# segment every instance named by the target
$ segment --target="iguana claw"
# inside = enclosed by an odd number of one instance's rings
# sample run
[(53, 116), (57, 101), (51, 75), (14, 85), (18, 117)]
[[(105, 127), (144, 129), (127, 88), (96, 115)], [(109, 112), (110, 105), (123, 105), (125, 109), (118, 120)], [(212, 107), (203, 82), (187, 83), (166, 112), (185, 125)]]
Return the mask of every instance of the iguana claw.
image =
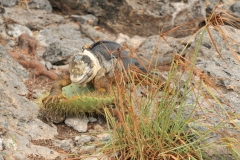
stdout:
[(50, 93), (50, 95), (46, 97), (42, 100), (43, 104), (46, 104), (50, 102), (51, 103), (58, 102), (62, 99), (66, 99), (66, 96), (62, 94), (56, 95), (51, 95)]

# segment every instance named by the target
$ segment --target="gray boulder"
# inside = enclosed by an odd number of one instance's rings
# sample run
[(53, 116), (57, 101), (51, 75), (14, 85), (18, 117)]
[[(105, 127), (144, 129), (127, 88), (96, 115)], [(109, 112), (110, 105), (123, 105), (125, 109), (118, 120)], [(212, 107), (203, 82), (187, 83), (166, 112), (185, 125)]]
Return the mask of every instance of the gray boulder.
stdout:
[[(25, 96), (27, 95), (28, 91), (26, 87), (23, 82), (28, 78), (28, 74), (26, 70), (16, 62), (10, 56), (7, 51), (6, 48), (0, 45), (0, 84), (0, 134), (2, 142), (3, 149), (0, 153), (5, 159), (10, 155), (14, 157), (18, 157), (20, 159), (27, 159), (28, 155), (31, 154), (46, 158), (47, 159), (54, 159), (60, 155), (56, 152), (46, 147), (36, 146), (29, 141), (33, 140), (46, 139), (51, 139), (58, 134), (56, 127), (47, 125), (38, 119), (38, 115), (39, 107), (34, 103), (29, 101)], [(10, 153), (14, 153), (13, 155)]]
[(41, 30), (40, 31), (36, 37), (38, 40), (41, 46), (46, 47), (50, 45), (51, 43), (58, 42), (64, 43), (67, 46), (75, 48), (82, 49), (82, 48), (86, 43), (90, 43), (91, 45), (92, 41), (90, 39), (86, 38), (82, 38), (82, 33), (81, 35), (80, 29), (78, 25), (73, 23), (69, 23), (71, 24), (64, 24), (57, 26), (50, 26), (45, 28)]
[(86, 14), (88, 15), (71, 15), (71, 16), (76, 22), (80, 22), (81, 25), (87, 25), (96, 26), (98, 23), (98, 18), (91, 14)]
[(1, 4), (5, 7), (12, 7), (16, 5), (18, 0), (0, 0)]
[[(239, 62), (237, 59), (240, 47), (240, 31), (237, 29), (230, 26), (221, 26), (221, 33), (216, 28), (212, 27), (208, 28), (211, 35), (211, 39), (208, 32), (202, 33), (196, 36), (194, 41), (191, 45), (186, 51), (186, 59), (192, 60), (193, 55), (197, 46), (199, 50), (196, 61), (196, 67), (200, 68), (215, 83), (217, 90), (213, 89), (209, 87), (212, 95), (208, 92), (205, 87), (202, 87), (202, 92), (204, 95), (208, 95), (209, 98), (203, 97), (198, 98), (198, 104), (200, 104), (195, 110), (193, 116), (198, 117), (198, 120), (191, 123), (188, 125), (194, 130), (200, 132), (209, 131), (209, 128), (213, 128), (215, 126), (221, 125), (217, 132), (214, 131), (210, 136), (204, 140), (208, 143), (216, 143), (216, 150), (211, 150), (205, 151), (210, 155), (211, 159), (219, 159), (219, 157), (226, 159), (234, 159), (225, 146), (218, 145), (221, 143), (226, 143), (221, 141), (222, 135), (219, 133), (229, 133), (223, 136), (228, 136), (237, 135), (233, 137), (237, 140), (240, 138), (239, 131), (238, 129), (232, 126), (232, 121), (237, 122), (239, 116), (240, 110), (239, 106), (240, 104), (239, 98), (240, 94), (240, 76), (239, 72), (240, 68)], [(189, 114), (192, 109), (190, 108), (196, 99), (194, 99), (194, 94), (192, 93), (186, 97), (186, 104), (184, 112)], [(203, 35), (202, 43), (198, 46), (199, 38)], [(227, 40), (220, 34), (223, 33), (228, 37)], [(220, 105), (216, 102), (215, 97), (217, 100), (223, 104)], [(217, 48), (219, 52), (218, 53), (213, 43), (214, 42)], [(239, 152), (239, 148), (234, 148)], [(195, 79), (194, 83), (199, 80)], [(193, 92), (197, 93), (197, 89)], [(220, 154), (216, 156), (216, 152)], [(208, 82), (210, 79), (206, 79)], [(227, 116), (231, 117), (231, 122), (229, 117)], [(212, 96), (213, 94), (215, 98), (214, 98)]]
[(28, 0), (28, 5), (29, 9), (44, 10), (45, 10), (49, 13), (52, 13), (52, 7), (49, 1), (47, 0), (30, 0), (29, 2)]
[(116, 38), (114, 34), (112, 34), (105, 30), (105, 32), (100, 31), (96, 29), (90, 25), (81, 25), (80, 29), (83, 34), (87, 37), (91, 39), (93, 41), (107, 40), (114, 41)]
[[(73, 0), (50, 0), (51, 6), (58, 8), (65, 14), (85, 15), (90, 13), (98, 17), (100, 25), (106, 26), (112, 30), (116, 33), (123, 33), (132, 36), (136, 35), (143, 36), (148, 36), (157, 34), (160, 30), (162, 31), (166, 31), (175, 26), (195, 20), (198, 18), (200, 19), (205, 17), (203, 10), (205, 4), (198, 0), (184, 1), (180, 0), (170, 1), (163, 0), (165, 1), (152, 0), (146, 1), (138, 0), (134, 1), (130, 0), (113, 0), (110, 2), (107, 0), (96, 1), (86, 0), (81, 0), (77, 1)], [(194, 32), (194, 30), (188, 30), (186, 31), (176, 31), (171, 35), (176, 37), (188, 35)], [(198, 27), (195, 23), (186, 25), (183, 29), (191, 28), (192, 29)]]
[(175, 53), (179, 53), (184, 46), (185, 45), (181, 45), (178, 39), (171, 37), (169, 37), (165, 36), (164, 39), (159, 36), (159, 35), (149, 36), (146, 40), (144, 40), (138, 49), (139, 51), (139, 53), (144, 59), (151, 60), (151, 63), (158, 66), (163, 65), (170, 64)]
[(239, 15), (240, 13), (240, 2), (238, 1), (235, 2), (231, 5), (229, 9), (233, 12), (236, 13), (236, 11)]
[(42, 29), (47, 26), (51, 24), (57, 24), (62, 23), (64, 19), (62, 16), (54, 14), (49, 14), (47, 11), (43, 10), (29, 10), (29, 11), (19, 7), (14, 7), (16, 8), (5, 8), (6, 11), (4, 15), (3, 16), (4, 18), (11, 19), (20, 24), (27, 27), (32, 30), (38, 30)]
[(67, 46), (60, 42), (52, 42), (47, 48), (43, 54), (42, 58), (46, 61), (51, 62), (53, 64), (61, 65), (66, 64), (68, 64), (71, 60), (74, 54), (76, 54), (80, 51), (78, 49)]
[(45, 60), (52, 63), (53, 64), (68, 64), (71, 60), (72, 56), (82, 50), (83, 45), (94, 43), (88, 38), (82, 38), (82, 35), (77, 24), (71, 23), (69, 24), (64, 24), (57, 26), (50, 26), (40, 31), (36, 37), (38, 40), (40, 45), (44, 47), (46, 47), (46, 49), (42, 56), (44, 60)]
[(28, 28), (19, 24), (13, 23), (9, 24), (7, 24), (6, 31), (9, 36), (16, 38), (18, 38), (21, 34), (26, 33), (27, 33), (31, 36), (33, 36), (33, 35), (32, 31)]

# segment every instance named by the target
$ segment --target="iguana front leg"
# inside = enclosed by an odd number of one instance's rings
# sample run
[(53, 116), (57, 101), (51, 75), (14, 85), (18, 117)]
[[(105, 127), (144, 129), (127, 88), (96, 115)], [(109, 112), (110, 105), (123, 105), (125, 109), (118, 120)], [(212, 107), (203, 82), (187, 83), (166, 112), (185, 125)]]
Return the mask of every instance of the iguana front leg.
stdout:
[(101, 68), (98, 72), (93, 81), (94, 88), (98, 91), (96, 92), (105, 93), (109, 93), (110, 91), (110, 83), (108, 79), (105, 74), (106, 70), (105, 72), (105, 69)]
[(63, 74), (64, 75), (58, 76), (58, 77), (55, 81), (50, 91), (50, 92), (49, 96), (46, 97), (41, 101), (45, 104), (49, 102), (50, 102), (54, 103), (53, 102), (57, 101), (62, 98), (66, 98), (62, 93), (62, 89), (63, 87), (68, 85), (71, 84), (70, 75), (70, 74), (68, 71)]

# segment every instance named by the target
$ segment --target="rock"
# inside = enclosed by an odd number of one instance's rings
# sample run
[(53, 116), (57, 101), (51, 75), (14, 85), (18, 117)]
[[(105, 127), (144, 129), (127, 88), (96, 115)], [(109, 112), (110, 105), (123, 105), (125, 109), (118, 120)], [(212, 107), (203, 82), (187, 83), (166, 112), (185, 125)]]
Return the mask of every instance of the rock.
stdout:
[[(28, 122), (26, 126), (26, 124), (19, 124), (21, 123), (17, 124), (23, 127), (28, 131), (28, 135), (31, 139), (31, 140), (48, 139), (52, 139), (56, 136), (58, 135), (57, 129), (54, 125), (50, 127), (50, 126), (45, 124), (41, 121), (38, 119), (36, 119), (36, 120), (32, 122)], [(21, 131), (20, 129), (19, 131)]]
[(127, 41), (127, 45), (131, 47), (132, 48), (137, 49), (135, 48), (139, 48), (139, 46), (147, 39), (136, 35), (134, 36), (130, 39)]
[(46, 139), (50, 139), (57, 135), (57, 129), (53, 126), (51, 127), (38, 119), (37, 120), (39, 107), (35, 104), (24, 97), (29, 92), (23, 82), (28, 76), (26, 70), (10, 57), (5, 47), (0, 45), (0, 81), (0, 100), (1, 98), (0, 107), (0, 112), (1, 136), (5, 149), (2, 151), (3, 155), (8, 155), (9, 152), (15, 152), (16, 149), (20, 155), (23, 155), (19, 158), (27, 157), (27, 155), (32, 154), (42, 156), (48, 159), (52, 159), (56, 158), (59, 154), (48, 149), (50, 148), (31, 145), (30, 140)]
[[(236, 17), (239, 19), (240, 17), (240, 2), (238, 1), (234, 2), (229, 8), (230, 13), (231, 13)], [(236, 23), (234, 19), (233, 21)], [(234, 26), (239, 27), (237, 25)]]
[[(160, 30), (163, 32), (168, 30), (175, 26), (195, 20), (198, 18), (203, 19), (205, 15), (201, 11), (205, 9), (205, 3), (200, 3), (200, 0), (194, 0), (197, 2), (190, 6), (189, 3), (193, 1), (183, 1), (179, 0), (175, 1), (158, 1), (154, 0), (144, 1), (136, 0), (138, 1), (124, 0), (113, 0), (110, 2), (107, 0), (102, 0), (101, 3), (96, 3), (95, 1), (85, 0), (76, 1), (72, 0), (64, 1), (66, 0), (50, 0), (50, 3), (55, 7), (61, 10), (65, 14), (72, 14), (83, 15), (87, 13), (90, 13), (99, 18), (99, 24), (108, 28), (110, 28), (116, 33), (121, 33), (126, 34), (132, 36), (136, 35), (143, 36), (148, 36), (157, 34)], [(197, 28), (198, 23), (189, 24), (183, 28), (187, 31), (177, 31), (171, 34), (171, 35), (176, 37), (189, 35), (194, 32), (194, 28)], [(183, 2), (181, 6), (186, 6), (179, 9), (179, 5), (173, 5), (178, 3)], [(191, 28), (192, 30), (186, 30)]]
[(49, 13), (52, 13), (52, 7), (48, 0), (30, 0), (29, 2), (28, 0), (28, 5), (29, 9), (44, 10), (45, 10)]
[(11, 150), (16, 151), (18, 149), (17, 146), (16, 141), (15, 141), (11, 138), (9, 139), (4, 140), (4, 145), (7, 150)]
[(46, 147), (40, 146), (31, 146), (34, 151), (35, 149), (35, 152), (31, 152), (35, 155), (40, 155), (37, 157), (42, 157), (42, 158), (51, 160), (55, 160), (60, 157), (60, 154), (57, 152), (53, 150)]
[[(7, 94), (10, 92), (14, 91), (16, 94), (21, 95), (26, 95), (28, 92), (26, 86), (21, 82), (24, 81), (28, 76), (28, 74), (24, 68), (19, 64), (13, 60), (7, 52), (5, 48), (1, 45), (0, 46), (1, 49), (0, 54), (0, 68), (1, 72), (0, 81), (0, 90), (2, 90), (2, 95), (0, 92), (0, 94), (1, 98), (11, 95), (5, 95)], [(5, 100), (9, 100), (9, 98), (6, 99), (4, 98)], [(7, 92), (5, 94), (3, 92)], [(4, 102), (3, 100), (2, 103)], [(1, 106), (1, 102), (0, 104)]]
[(57, 24), (62, 23), (64, 19), (62, 16), (54, 14), (49, 14), (47, 11), (43, 10), (31, 10), (29, 11), (19, 7), (15, 8), (5, 8), (6, 11), (4, 15), (3, 16), (4, 18), (11, 19), (15, 21), (21, 25), (28, 27), (31, 30), (38, 30), (42, 29), (51, 24)]
[(50, 62), (46, 62), (45, 65), (45, 67), (49, 70), (51, 70), (53, 67), (51, 63)]
[(86, 135), (83, 135), (75, 137), (75, 139), (74, 140), (78, 142), (75, 142), (79, 145), (83, 145), (87, 143), (92, 141), (93, 140), (92, 136)]
[(89, 15), (71, 15), (71, 16), (76, 22), (80, 22), (82, 24), (80, 25), (85, 25), (96, 26), (98, 23), (98, 18), (91, 14), (87, 14)]
[(51, 64), (68, 64), (71, 60), (73, 56), (79, 52), (79, 50), (75, 48), (73, 48), (66, 46), (63, 44), (59, 42), (54, 42), (50, 44), (49, 47), (48, 46), (43, 54), (42, 58), (46, 61), (51, 62)]
[[(0, 138), (0, 151), (3, 151), (4, 147), (3, 140), (4, 139)], [(0, 157), (0, 159), (1, 159), (1, 158)]]
[(16, 5), (18, 0), (2, 0), (0, 1), (3, 6), (6, 7), (12, 7)]
[(87, 125), (89, 121), (87, 117), (81, 117), (79, 118), (68, 118), (65, 120), (65, 124), (71, 127), (72, 127), (79, 132), (86, 132), (88, 128), (87, 129)]
[(119, 32), (118, 37), (115, 41), (120, 44), (123, 44), (130, 40), (130, 37), (126, 35), (122, 34), (124, 33), (120, 33)]
[(174, 54), (177, 50), (177, 48), (179, 44), (175, 38), (169, 37), (163, 37), (166, 38), (166, 41), (160, 37), (158, 36), (160, 35), (149, 36), (145, 41), (143, 41), (139, 48), (140, 52), (142, 52), (143, 55), (152, 55), (156, 54), (162, 57), (166, 57), (166, 56)]
[(71, 23), (69, 24), (65, 24), (57, 26), (50, 26), (40, 31), (36, 37), (38, 40), (40, 45), (44, 47), (47, 47), (52, 43), (58, 42), (65, 46), (69, 47), (73, 50), (77, 49), (82, 50), (82, 47), (86, 44), (92, 44), (93, 42), (88, 38), (82, 37), (79, 26), (76, 24)]
[[(5, 8), (1, 6), (0, 9), (0, 15), (4, 14), (5, 12)], [(0, 19), (1, 19), (2, 22), (2, 15)]]
[(9, 23), (11, 24), (7, 24), (7, 28), (6, 31), (8, 35), (12, 37), (17, 38), (24, 33), (26, 33), (30, 35), (30, 36), (34, 36), (33, 35), (32, 31), (28, 28), (22, 25), (14, 23)]
[(79, 31), (80, 27), (78, 25), (74, 24), (61, 24), (63, 25), (55, 26), (50, 26), (45, 28), (41, 30), (40, 31), (37, 36), (36, 36), (42, 46), (46, 47), (52, 43), (57, 41), (72, 40), (70, 41), (77, 40), (75, 41), (79, 40), (80, 42), (81, 38), (81, 32)]
[(95, 28), (89, 25), (81, 25), (80, 29), (83, 34), (84, 34), (93, 41), (108, 40), (114, 41), (116, 38), (115, 36), (107, 31), (102, 31), (99, 29), (100, 30), (95, 29), (96, 27)]
[(13, 156), (15, 159), (20, 160), (26, 160), (26, 156), (19, 153), (14, 153)]
[[(229, 90), (233, 90), (238, 93), (240, 93), (239, 85), (236, 82), (240, 80), (239, 67), (237, 60), (233, 57), (231, 52), (236, 52), (237, 54), (240, 47), (239, 43), (240, 41), (238, 37), (239, 35), (240, 37), (240, 31), (232, 27), (228, 26), (224, 26), (222, 29), (223, 32), (228, 33), (229, 36), (235, 40), (230, 42), (229, 46), (231, 46), (231, 50), (227, 47), (226, 46), (226, 41), (220, 36), (220, 33), (211, 27), (209, 29), (210, 33), (211, 31), (212, 38), (217, 45), (218, 50), (222, 57), (216, 52), (215, 48), (212, 44), (212, 42), (210, 38), (206, 32), (203, 37), (203, 41), (199, 51), (198, 56), (204, 59), (200, 59), (196, 63), (198, 67), (202, 69), (209, 75), (221, 79), (216, 79), (216, 85), (219, 86), (223, 86), (227, 89)], [(197, 36), (195, 41), (187, 51), (186, 58), (191, 59), (193, 51), (196, 46), (197, 40), (200, 36)], [(221, 59), (224, 58), (224, 60)], [(231, 79), (231, 81), (228, 80)]]
[(6, 125), (5, 127), (6, 123), (5, 125), (3, 124), (0, 123), (0, 135), (1, 137), (5, 135), (6, 134), (8, 130), (6, 129)]
[(54, 143), (53, 144), (58, 147), (64, 150), (65, 151), (70, 151), (72, 147), (73, 149), (74, 145), (74, 144), (72, 140), (70, 139), (66, 140), (54, 140)]
[(88, 117), (90, 123), (92, 123), (97, 122), (97, 118), (93, 117)]
[(57, 124), (61, 123), (65, 121), (66, 117), (65, 113), (57, 112), (49, 113), (48, 111), (47, 113), (43, 111), (42, 114), (43, 114), (45, 119), (49, 122), (51, 122)]
[(97, 138), (101, 141), (109, 141), (111, 139), (111, 135), (108, 133), (105, 133), (97, 135)]
[(235, 2), (231, 5), (229, 9), (231, 10), (229, 11), (236, 12), (239, 14), (240, 14), (240, 2), (238, 1)]
[(94, 130), (96, 130), (98, 132), (103, 132), (104, 130), (104, 129), (101, 125), (97, 124), (95, 125), (94, 126)]
[(82, 146), (80, 150), (80, 153), (89, 153), (95, 151), (96, 147), (95, 145), (90, 145), (92, 146)]
[[(157, 65), (157, 66), (162, 65), (170, 64), (172, 60), (173, 54), (175, 54), (181, 46), (177, 39), (176, 38), (168, 37), (163, 37), (167, 40), (166, 41), (158, 36), (159, 35), (154, 35), (156, 36), (151, 36), (149, 37), (144, 41), (142, 43), (139, 48), (138, 48), (140, 52), (137, 54), (139, 54), (145, 59), (150, 60), (151, 60), (151, 62), (154, 66)], [(148, 61), (147, 63), (144, 65), (148, 65)], [(144, 59), (143, 61), (143, 63), (145, 63)], [(183, 45), (182, 46), (183, 48)]]
[[(196, 66), (202, 70), (205, 74), (211, 77), (211, 80), (216, 84), (215, 88), (220, 88), (220, 92), (211, 89), (211, 95), (214, 95), (214, 98), (210, 95), (206, 102), (206, 98), (199, 98), (198, 103), (202, 105), (194, 111), (194, 116), (198, 118), (198, 120), (189, 124), (198, 132), (202, 132), (209, 131), (209, 128), (214, 128), (214, 126), (218, 126), (223, 121), (230, 123), (230, 124), (226, 124), (224, 122), (217, 132), (211, 133), (209, 137), (204, 142), (208, 143), (216, 144), (216, 150), (214, 151), (210, 149), (206, 152), (211, 156), (211, 159), (218, 159), (215, 153), (220, 153), (219, 157), (227, 157), (223, 159), (235, 159), (233, 158), (228, 158), (231, 157), (227, 151), (227, 147), (218, 144), (221, 143), (226, 143), (221, 141), (222, 137), (221, 133), (229, 133), (229, 135), (236, 135), (235, 139), (240, 139), (239, 132), (232, 126), (236, 125), (230, 125), (236, 113), (239, 114), (240, 112), (239, 106), (240, 102), (239, 100), (240, 94), (240, 87), (238, 82), (240, 81), (240, 73), (239, 75), (240, 66), (237, 57), (239, 57), (240, 39), (239, 40), (240, 32), (238, 29), (226, 25), (220, 27), (221, 31), (219, 31), (214, 27), (208, 27), (208, 30), (211, 34), (211, 38), (208, 33), (209, 32), (204, 33), (202, 32), (196, 36), (194, 42), (190, 44), (191, 46), (186, 50), (186, 54), (185, 58), (192, 60), (194, 52), (197, 46), (199, 49), (197, 56)], [(221, 35), (226, 34), (228, 39), (230, 36), (232, 40), (229, 39), (227, 40)], [(231, 112), (233, 115), (231, 119), (226, 118)], [(217, 52), (214, 46), (212, 41), (214, 41), (219, 52)], [(223, 104), (219, 105), (214, 99), (219, 99), (217, 100)], [(202, 38), (202, 43), (199, 45), (198, 43), (200, 38)], [(206, 94), (210, 92), (204, 91), (205, 87), (203, 87), (203, 93)], [(194, 95), (189, 95), (189, 99), (193, 99)], [(185, 109), (189, 110), (191, 108), (184, 106)], [(232, 55), (234, 51), (237, 55)], [(189, 111), (185, 111), (189, 113)]]

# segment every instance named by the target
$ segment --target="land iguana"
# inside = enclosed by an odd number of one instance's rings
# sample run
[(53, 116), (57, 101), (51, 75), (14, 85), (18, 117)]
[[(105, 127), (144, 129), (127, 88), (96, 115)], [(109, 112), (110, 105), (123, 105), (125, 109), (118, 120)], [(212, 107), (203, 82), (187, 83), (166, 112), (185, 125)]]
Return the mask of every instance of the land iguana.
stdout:
[(140, 63), (137, 58), (133, 58), (124, 50), (123, 50), (121, 45), (115, 42), (111, 41), (98, 41), (89, 46), (84, 46), (82, 52), (75, 55), (70, 63), (69, 67), (69, 71), (61, 76), (59, 76), (51, 88), (50, 95), (43, 99), (43, 103), (54, 102), (54, 101), (66, 97), (62, 93), (62, 88), (72, 83), (75, 83), (83, 86), (90, 83), (93, 84), (96, 91), (103, 93), (109, 92), (110, 88), (111, 81), (114, 77), (114, 73), (116, 69), (128, 69), (132, 65), (136, 66), (140, 70), (143, 72), (146, 72), (146, 69)]

